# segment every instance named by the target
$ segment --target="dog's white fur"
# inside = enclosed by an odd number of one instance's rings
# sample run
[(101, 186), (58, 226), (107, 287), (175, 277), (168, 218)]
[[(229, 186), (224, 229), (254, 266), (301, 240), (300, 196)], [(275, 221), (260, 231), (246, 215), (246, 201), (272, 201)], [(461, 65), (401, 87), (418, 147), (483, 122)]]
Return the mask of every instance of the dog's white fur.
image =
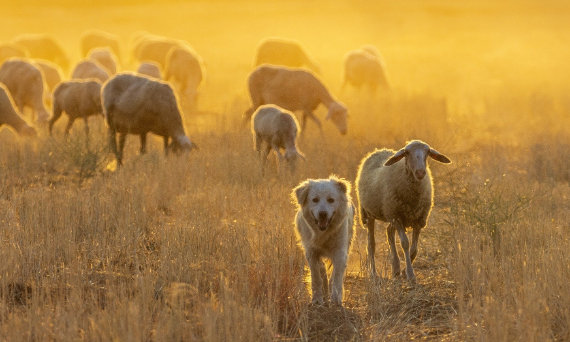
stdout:
[[(355, 210), (350, 195), (350, 182), (330, 175), (329, 179), (309, 179), (299, 184), (293, 191), (292, 196), (298, 205), (298, 211), (296, 215), (296, 229), (310, 269), (312, 286), (312, 302), (316, 304), (323, 304), (324, 297), (328, 297), (329, 287), (331, 303), (342, 305), (343, 293), (343, 284), (353, 232), (354, 214)], [(333, 269), (328, 285), (326, 269), (322, 258), (330, 259)]]

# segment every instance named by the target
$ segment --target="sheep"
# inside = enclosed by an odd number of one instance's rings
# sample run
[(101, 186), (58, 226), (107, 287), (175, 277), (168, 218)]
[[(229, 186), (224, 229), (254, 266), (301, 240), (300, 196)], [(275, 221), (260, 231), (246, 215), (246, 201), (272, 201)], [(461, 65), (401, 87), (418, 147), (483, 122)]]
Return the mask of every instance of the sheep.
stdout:
[(378, 86), (389, 90), (389, 86), (383, 62), (378, 51), (372, 46), (363, 46), (362, 48), (348, 52), (345, 57), (344, 64), (344, 74), (342, 87), (343, 91), (348, 84), (360, 89), (363, 86), (368, 86), (371, 91), (375, 92)]
[(161, 72), (159, 67), (157, 63), (153, 62), (144, 62), (139, 65), (139, 66), (137, 70), (137, 73), (143, 75), (154, 78), (159, 80), (162, 79)]
[(67, 70), (69, 66), (69, 60), (67, 55), (61, 46), (50, 36), (46, 34), (28, 34), (19, 36), (13, 39), (13, 42), (17, 45), (22, 47), (29, 52), (29, 57), (48, 60), (61, 66), (65, 70)]
[(164, 72), (164, 79), (172, 84), (177, 91), (183, 107), (192, 110), (196, 109), (197, 96), (198, 94), (197, 90), (203, 78), (203, 64), (201, 58), (193, 49), (188, 46), (177, 46), (170, 49), (167, 57)]
[[(149, 131), (163, 137), (165, 153), (170, 149), (174, 151), (190, 151), (195, 146), (185, 134), (180, 111), (174, 91), (168, 83), (129, 73), (122, 73), (116, 75), (104, 84), (102, 91), (102, 101), (104, 113), (110, 133), (110, 145), (116, 156), (118, 165), (122, 164), (123, 151), (127, 133), (140, 135), (141, 146), (140, 150), (141, 154), (146, 152), (146, 136)], [(119, 133), (119, 145), (117, 149), (116, 133)], [(172, 142), (169, 146), (169, 138), (172, 138)]]
[(335, 100), (320, 80), (311, 73), (305, 70), (278, 66), (264, 65), (255, 69), (248, 78), (248, 83), (252, 106), (245, 112), (244, 120), (249, 120), (254, 111), (261, 105), (272, 103), (291, 111), (303, 110), (303, 115), (301, 129), (305, 130), (307, 118), (311, 118), (321, 129), (321, 122), (314, 116), (313, 112), (321, 102), (329, 110), (326, 119), (331, 119), (343, 136), (347, 131), (347, 109), (343, 104)]
[(103, 67), (104, 67), (108, 74), (111, 75), (115, 74), (117, 71), (117, 66), (118, 62), (116, 57), (110, 49), (105, 47), (101, 47), (99, 48), (95, 48), (90, 51), (88, 55), (87, 59), (99, 63)]
[(14, 57), (19, 58), (27, 58), (28, 56), (28, 52), (23, 48), (16, 45), (12, 43), (3, 43), (1, 44), (0, 45), (0, 64), (1, 64), (6, 60)]
[[(427, 164), (428, 156), (441, 163), (451, 163), (451, 160), (422, 141), (415, 140), (407, 142), (405, 147), (396, 152), (389, 149), (376, 150), (365, 157), (359, 165), (356, 179), (358, 200), (361, 224), (368, 227), (368, 256), (370, 271), (373, 278), (377, 277), (374, 258), (375, 249), (374, 228), (375, 220), (388, 221), (387, 234), (392, 260), (392, 273), (395, 277), (400, 274), (400, 261), (396, 250), (394, 232), (398, 232), (406, 263), (406, 273), (408, 281), (415, 282), (415, 276), (412, 264), (417, 254), (417, 245), (420, 232), (426, 225), (433, 204), (432, 179), (430, 170)], [(411, 227), (413, 231), (411, 249), (406, 234), (406, 227)]]
[(93, 78), (98, 80), (103, 84), (109, 77), (109, 75), (105, 68), (98, 63), (94, 61), (88, 60), (84, 60), (79, 62), (73, 70), (71, 78), (74, 79), (89, 79)]
[(42, 72), (34, 65), (30, 62), (20, 59), (13, 58), (3, 63), (0, 69), (0, 82), (4, 84), (9, 91), (20, 113), (23, 113), (25, 107), (31, 108), (36, 117), (36, 120), (41, 123), (48, 121), (49, 115), (44, 105), (44, 82)]
[(4, 85), (0, 83), (0, 126), (6, 124), (14, 129), (19, 135), (24, 136), (28, 136), (33, 137), (37, 136), (36, 130), (32, 127), (26, 123), (17, 112), (9, 91)]
[(119, 40), (118, 36), (107, 32), (96, 30), (92, 30), (84, 33), (81, 38), (80, 44), (82, 57), (87, 57), (90, 51), (95, 48), (110, 48), (116, 57), (120, 60), (120, 56), (121, 56)]
[(50, 96), (55, 88), (62, 80), (63, 71), (61, 69), (58, 65), (49, 61), (43, 60), (35, 60), (35, 65), (37, 65), (42, 72), (44, 77), (44, 81), (47, 87), (47, 90)]
[(68, 122), (65, 131), (65, 135), (67, 136), (74, 122), (78, 118), (83, 118), (85, 123), (85, 132), (87, 137), (89, 136), (88, 117), (94, 115), (103, 113), (101, 102), (101, 85), (98, 81), (92, 80), (73, 80), (66, 81), (58, 85), (54, 91), (53, 96), (53, 115), (49, 122), (49, 133), (52, 134), (52, 129), (54, 124), (59, 118), (64, 111), (68, 117)]
[(183, 46), (181, 42), (176, 40), (158, 36), (148, 35), (144, 35), (138, 39), (133, 52), (133, 55), (136, 61), (141, 62), (145, 62), (149, 61), (158, 63), (161, 68), (166, 68), (168, 54), (172, 48)]
[(261, 42), (257, 49), (257, 52), (254, 64), (255, 67), (265, 64), (281, 65), (291, 67), (300, 67), (305, 66), (317, 73), (320, 73), (320, 69), (312, 60), (297, 41), (279, 38), (267, 38)]
[[(263, 175), (268, 154), (273, 149), (278, 157), (278, 161), (284, 160), (289, 163), (291, 173), (294, 173), (297, 157), (306, 158), (298, 149), (296, 145), (296, 140), (299, 127), (297, 120), (293, 113), (275, 105), (263, 105), (258, 108), (252, 117), (251, 128), (255, 150), (257, 151), (261, 158), (261, 170)], [(262, 151), (261, 145), (264, 141), (267, 147)], [(281, 149), (285, 150), (284, 156), (281, 153)]]

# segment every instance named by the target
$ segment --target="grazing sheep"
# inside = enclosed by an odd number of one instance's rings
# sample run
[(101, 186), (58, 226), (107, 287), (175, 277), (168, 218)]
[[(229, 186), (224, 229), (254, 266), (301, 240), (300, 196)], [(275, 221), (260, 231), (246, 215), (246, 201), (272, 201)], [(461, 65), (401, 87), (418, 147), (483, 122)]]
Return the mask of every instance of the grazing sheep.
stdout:
[(182, 47), (174, 47), (168, 52), (164, 74), (164, 79), (172, 84), (177, 91), (183, 107), (192, 110), (196, 108), (197, 97), (198, 93), (197, 90), (203, 78), (203, 64), (201, 59), (195, 51), (187, 45)]
[(60, 84), (55, 90), (53, 94), (53, 115), (49, 122), (49, 131), (51, 136), (53, 126), (64, 111), (68, 117), (68, 122), (65, 131), (65, 135), (68, 135), (71, 128), (74, 122), (77, 118), (83, 118), (85, 123), (85, 130), (87, 138), (89, 134), (88, 117), (97, 114), (102, 114), (101, 95), (101, 84), (94, 80), (79, 80), (77, 81), (67, 81)]
[(254, 65), (256, 67), (263, 64), (269, 64), (286, 66), (291, 67), (307, 67), (317, 73), (320, 73), (319, 68), (312, 60), (297, 41), (278, 38), (267, 38), (261, 42), (257, 49), (256, 59)]
[(38, 122), (46, 122), (50, 116), (44, 105), (44, 82), (42, 72), (35, 66), (31, 63), (20, 59), (10, 59), (2, 64), (0, 68), (0, 82), (4, 84), (9, 91), (20, 113), (24, 113), (24, 108), (27, 107), (31, 108)]
[[(417, 245), (420, 232), (426, 225), (433, 204), (432, 179), (430, 170), (427, 164), (427, 156), (442, 163), (450, 163), (451, 161), (422, 141), (416, 140), (407, 143), (405, 147), (396, 152), (389, 149), (376, 150), (365, 157), (359, 166), (356, 181), (360, 215), (362, 226), (366, 225), (368, 229), (368, 256), (371, 275), (377, 277), (374, 259), (375, 248), (374, 229), (375, 220), (388, 221), (387, 234), (392, 260), (392, 272), (395, 277), (400, 274), (400, 261), (395, 246), (395, 230), (399, 234), (401, 245), (406, 259), (406, 274), (408, 279), (414, 283), (415, 277), (412, 265), (417, 253)], [(406, 234), (406, 227), (411, 227), (413, 231), (411, 249)]]
[(248, 79), (249, 90), (252, 101), (252, 107), (246, 111), (244, 119), (248, 120), (256, 109), (261, 105), (272, 103), (291, 111), (295, 111), (299, 110), (303, 111), (302, 130), (306, 129), (306, 119), (311, 118), (321, 129), (321, 122), (315, 117), (313, 112), (321, 102), (329, 110), (326, 119), (331, 119), (343, 136), (347, 131), (347, 110), (345, 106), (334, 99), (320, 80), (311, 73), (305, 70), (266, 65), (257, 68), (251, 73)]
[[(189, 151), (195, 146), (185, 134), (181, 116), (174, 91), (168, 83), (129, 73), (123, 73), (112, 77), (102, 88), (102, 100), (104, 112), (110, 132), (110, 144), (116, 156), (118, 164), (122, 164), (123, 151), (127, 134), (140, 134), (141, 146), (140, 153), (146, 153), (146, 136), (149, 131), (163, 137), (165, 152), (169, 149), (176, 151)], [(119, 147), (117, 148), (116, 134), (119, 133)], [(170, 138), (172, 138), (172, 144), (168, 144)]]
[(19, 134), (23, 136), (36, 136), (37, 134), (35, 129), (27, 124), (25, 120), (17, 113), (14, 103), (7, 88), (2, 84), (0, 84), (0, 126), (5, 124), (11, 127)]
[(139, 38), (135, 46), (133, 54), (136, 61), (141, 62), (147, 62), (149, 61), (158, 63), (162, 69), (166, 67), (168, 54), (172, 48), (184, 45), (179, 41), (163, 37), (150, 35), (146, 35)]
[(98, 63), (94, 61), (89, 60), (85, 60), (78, 63), (72, 72), (71, 79), (91, 79), (93, 78), (98, 80), (103, 84), (109, 77), (109, 75), (103, 66)]
[(86, 32), (82, 35), (80, 43), (82, 56), (87, 57), (90, 51), (95, 48), (110, 48), (114, 54), (120, 60), (121, 53), (120, 50), (119, 37), (113, 34), (107, 32), (96, 30), (92, 30)]
[(368, 86), (372, 92), (376, 91), (377, 87), (381, 87), (385, 89), (389, 89), (389, 85), (387, 79), (384, 64), (377, 50), (372, 46), (365, 46), (360, 49), (351, 51), (345, 56), (344, 67), (344, 74), (342, 88), (343, 89), (349, 84), (359, 89), (363, 86)]
[(113, 53), (109, 48), (103, 47), (101, 48), (95, 48), (90, 51), (88, 55), (87, 59), (98, 63), (103, 66), (109, 75), (114, 75), (117, 71), (117, 63), (118, 65), (117, 59)]
[(150, 77), (160, 80), (162, 78), (160, 69), (157, 63), (153, 62), (144, 62), (139, 65), (139, 66), (137, 70), (137, 73)]
[[(299, 129), (297, 121), (293, 113), (274, 105), (263, 105), (258, 108), (252, 117), (252, 132), (255, 149), (259, 154), (261, 158), (261, 169), (263, 174), (268, 154), (273, 148), (280, 162), (283, 159), (289, 163), (291, 172), (295, 172), (295, 165), (298, 156), (304, 159), (304, 155), (297, 149), (296, 142), (297, 134)], [(263, 152), (261, 146), (264, 141), (267, 145)], [(281, 149), (285, 150), (284, 156), (281, 153)]]
[[(323, 304), (330, 288), (330, 299), (333, 304), (342, 305), (343, 293), (343, 285), (351, 242), (353, 235), (353, 226), (355, 209), (350, 196), (350, 182), (330, 175), (329, 179), (310, 179), (303, 182), (293, 189), (292, 197), (298, 208), (295, 220), (296, 231), (304, 251), (310, 269), (312, 290), (312, 303), (317, 304)], [(323, 258), (329, 259), (333, 268), (329, 283), (327, 279), (327, 274)]]
[(22, 47), (28, 51), (29, 57), (34, 58), (48, 60), (57, 64), (65, 70), (67, 70), (69, 66), (69, 61), (68, 57), (61, 46), (50, 36), (46, 34), (28, 34), (17, 37), (13, 40), (15, 44)]
[(23, 48), (16, 45), (12, 43), (4, 43), (0, 44), (0, 64), (4, 62), (6, 60), (14, 57), (19, 58), (24, 58), (28, 57), (28, 55), (27, 51)]

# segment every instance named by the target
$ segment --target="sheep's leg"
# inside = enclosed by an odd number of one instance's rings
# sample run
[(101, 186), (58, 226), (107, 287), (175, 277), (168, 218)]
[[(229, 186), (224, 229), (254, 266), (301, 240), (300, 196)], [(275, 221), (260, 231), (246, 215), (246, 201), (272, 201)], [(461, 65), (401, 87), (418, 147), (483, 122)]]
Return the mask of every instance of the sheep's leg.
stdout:
[(83, 117), (84, 121), (85, 133), (88, 140), (89, 137), (89, 132), (88, 117)]
[(374, 234), (375, 220), (372, 218), (368, 218), (367, 222), (368, 234), (368, 256), (370, 271), (371, 278), (375, 279), (379, 277), (376, 270), (375, 261), (375, 238)]
[(168, 155), (168, 146), (169, 138), (168, 136), (164, 136), (163, 139), (163, 143), (164, 147), (165, 155)]
[(69, 134), (69, 132), (75, 120), (75, 118), (69, 117), (65, 130), (65, 135), (68, 136)]
[[(326, 283), (326, 270), (324, 264), (316, 254), (308, 252), (306, 256), (309, 265), (311, 276), (312, 298), (313, 304), (323, 304), (323, 291)], [(324, 277), (325, 281), (323, 281), (323, 273)]]
[(118, 155), (117, 160), (118, 158), (118, 164), (121, 165), (122, 165), (123, 154), (126, 138), (126, 133), (119, 133), (119, 138)]
[(400, 261), (397, 252), (395, 244), (395, 228), (393, 224), (394, 223), (390, 223), (387, 228), (387, 236), (390, 248), (390, 253), (392, 257), (392, 273), (393, 277), (397, 277), (400, 273)]
[(304, 113), (303, 120), (303, 132), (306, 126), (306, 119), (309, 118), (315, 122), (321, 132), (322, 132), (322, 126), (320, 120), (315, 116), (313, 112), (309, 111), (305, 111)]
[(141, 134), (140, 135), (140, 154), (145, 154), (146, 152), (146, 135), (147, 134), (143, 133)]
[(118, 159), (118, 154), (116, 138), (116, 132), (114, 129), (110, 129), (109, 132), (109, 145), (111, 149), (111, 150), (115, 155)]
[(406, 271), (407, 279), (412, 282), (415, 282), (415, 276), (412, 265), (410, 253), (409, 248), (409, 241), (404, 227), (398, 222), (397, 230), (399, 235), (400, 239), (401, 246), (405, 256), (406, 266)]
[(268, 144), (263, 152), (261, 152), (261, 162), (262, 174), (264, 174), (268, 156), (271, 150), (271, 146)]
[(343, 293), (343, 285), (346, 269), (347, 261), (348, 257), (345, 251), (339, 251), (333, 256), (332, 260), (333, 270), (331, 275), (330, 284), (331, 298), (331, 302), (338, 305), (342, 305)]
[(419, 239), (420, 231), (421, 233), (421, 228), (415, 228), (413, 229), (412, 242), (410, 252), (410, 253), (411, 260), (412, 264), (417, 255), (417, 244)]
[[(52, 134), (52, 130), (53, 126), (62, 114), (62, 111), (60, 107), (55, 104), (54, 104), (53, 108), (53, 113), (52, 117), (49, 121), (49, 131), (50, 135)], [(23, 116), (23, 114), (21, 111), (20, 114), (21, 112)]]

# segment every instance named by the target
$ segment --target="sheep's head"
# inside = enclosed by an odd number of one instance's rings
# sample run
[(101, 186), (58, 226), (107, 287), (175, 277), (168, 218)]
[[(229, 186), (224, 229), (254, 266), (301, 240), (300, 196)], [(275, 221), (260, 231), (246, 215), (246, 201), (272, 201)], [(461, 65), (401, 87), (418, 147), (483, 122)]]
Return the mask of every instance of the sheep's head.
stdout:
[(175, 137), (172, 139), (172, 143), (168, 146), (168, 149), (175, 153), (188, 152), (189, 152), (193, 149), (197, 149), (197, 146), (193, 143), (190, 140), (187, 136), (182, 136), (180, 137)]
[(290, 171), (293, 172), (295, 171), (298, 158), (300, 158), (305, 161), (305, 157), (302, 153), (295, 149), (289, 149), (285, 151), (284, 158), (286, 160), (290, 167)]
[(328, 109), (328, 113), (325, 119), (331, 119), (342, 135), (345, 135), (347, 132), (347, 119), (348, 115), (346, 107), (342, 104), (338, 102), (333, 102)]
[(451, 163), (451, 160), (431, 147), (427, 144), (418, 140), (413, 140), (415, 141), (408, 142), (406, 146), (398, 151), (384, 163), (384, 166), (389, 166), (399, 161), (400, 159), (405, 158), (406, 168), (413, 176), (417, 181), (421, 181), (425, 176), (427, 172), (427, 158), (428, 156), (437, 161), (443, 163)]

